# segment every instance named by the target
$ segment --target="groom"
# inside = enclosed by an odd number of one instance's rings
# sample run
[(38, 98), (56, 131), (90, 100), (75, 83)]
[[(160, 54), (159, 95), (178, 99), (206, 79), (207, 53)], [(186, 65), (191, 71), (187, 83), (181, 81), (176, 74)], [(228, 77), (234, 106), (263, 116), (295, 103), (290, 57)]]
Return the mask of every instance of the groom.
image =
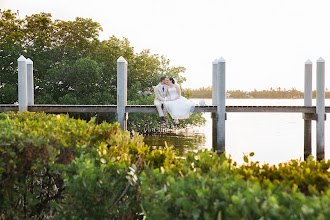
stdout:
[(165, 81), (166, 77), (161, 77), (160, 80), (159, 84), (154, 88), (155, 97), (154, 104), (156, 107), (160, 117), (161, 117), (162, 121), (167, 124), (168, 122), (168, 120), (166, 118), (167, 112), (166, 108), (164, 104), (165, 101), (167, 96), (169, 96), (167, 85), (166, 86)]

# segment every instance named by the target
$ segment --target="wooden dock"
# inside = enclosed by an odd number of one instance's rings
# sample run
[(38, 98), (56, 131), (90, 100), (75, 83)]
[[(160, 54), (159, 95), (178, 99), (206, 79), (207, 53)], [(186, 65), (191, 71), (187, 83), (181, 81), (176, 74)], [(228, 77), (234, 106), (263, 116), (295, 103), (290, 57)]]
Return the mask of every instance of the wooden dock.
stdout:
[[(117, 105), (62, 105), (40, 104), (36, 104), (28, 107), (28, 111), (35, 112), (60, 113), (81, 112), (79, 113), (98, 112), (102, 112), (117, 113)], [(261, 112), (286, 113), (316, 113), (316, 106), (226, 106), (226, 112), (233, 113), (252, 113), (256, 112), (263, 113)], [(127, 113), (158, 113), (154, 105), (127, 105), (125, 109)], [(195, 106), (195, 112), (204, 112), (217, 113), (217, 106), (212, 105), (210, 106)], [(0, 112), (9, 111), (19, 111), (19, 106), (14, 104), (0, 104)], [(325, 106), (325, 112), (330, 114), (330, 106)]]
[[(316, 156), (319, 160), (324, 158), (325, 154), (325, 127), (326, 113), (330, 113), (330, 106), (325, 106), (325, 63), (324, 59), (320, 57), (317, 61), (316, 70), (316, 85), (317, 89), (316, 106), (312, 106), (312, 63), (309, 59), (305, 63), (304, 106), (226, 106), (226, 61), (222, 58), (212, 61), (212, 105), (208, 106), (196, 106), (194, 112), (210, 112), (212, 119), (212, 134), (213, 138), (212, 142), (213, 148), (220, 156), (225, 150), (225, 132), (227, 113), (302, 113), (304, 124), (304, 159), (311, 155), (312, 149), (312, 130), (311, 121), (316, 120)], [(127, 130), (127, 121), (129, 113), (158, 113), (154, 105), (127, 105), (127, 61), (121, 56), (117, 61), (117, 101), (116, 105), (65, 105), (43, 104), (34, 104), (34, 90), (35, 86), (33, 80), (33, 61), (22, 56), (18, 57), (18, 101), (19, 105), (11, 104), (0, 104), (0, 112), (9, 111), (26, 111), (37, 112), (60, 113), (81, 112), (79, 113), (98, 112), (103, 112), (116, 113), (116, 117), (122, 130)]]

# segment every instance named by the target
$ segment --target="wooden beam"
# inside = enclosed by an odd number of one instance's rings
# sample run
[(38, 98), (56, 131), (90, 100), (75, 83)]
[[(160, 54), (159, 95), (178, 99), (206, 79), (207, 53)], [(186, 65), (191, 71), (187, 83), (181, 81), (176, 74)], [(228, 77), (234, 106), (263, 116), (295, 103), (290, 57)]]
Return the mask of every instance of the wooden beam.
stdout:
[[(116, 105), (64, 105), (40, 104), (31, 106), (27, 106), (29, 111), (38, 112), (44, 111), (45, 112), (54, 112), (58, 113), (77, 112), (116, 112)], [(305, 107), (307, 106), (226, 106), (226, 112), (266, 112), (289, 113), (316, 113), (316, 106)], [(156, 109), (154, 105), (126, 105), (126, 111), (130, 113), (157, 113)], [(9, 111), (18, 111), (18, 105), (12, 104), (0, 104), (0, 112)], [(195, 106), (195, 112), (216, 112), (216, 106)], [(330, 106), (325, 106), (325, 112), (330, 114)]]
[[(303, 113), (303, 119), (306, 121), (317, 120), (317, 114), (315, 113)], [(308, 128), (308, 130), (311, 130), (311, 128)]]
[(116, 113), (117, 107), (116, 105), (34, 105), (28, 107), (28, 110), (34, 112), (54, 112), (59, 113), (78, 112), (82, 113), (87, 112), (109, 112)]
[(19, 110), (19, 106), (15, 104), (0, 104), (0, 112), (9, 111), (17, 111)]
[[(314, 113), (316, 112), (315, 107), (311, 106), (312, 107), (298, 106), (226, 106), (226, 112), (275, 112), (282, 113), (280, 112), (287, 113)], [(155, 106), (151, 105), (145, 105), (135, 106), (131, 105), (126, 107), (126, 111), (130, 113), (141, 113), (145, 112), (152, 113), (156, 112)], [(217, 109), (216, 108), (218, 107), (214, 106), (196, 106), (195, 108), (195, 112), (209, 112), (216, 113)], [(330, 105), (328, 109), (330, 113)]]
[[(154, 105), (129, 105), (127, 106), (126, 107), (126, 111), (129, 113), (157, 113), (157, 111)], [(195, 108), (194, 112), (216, 112), (216, 106), (195, 106)]]
[(226, 106), (226, 112), (265, 112), (284, 113), (314, 113), (316, 112), (316, 108), (312, 106), (311, 107), (301, 106)]

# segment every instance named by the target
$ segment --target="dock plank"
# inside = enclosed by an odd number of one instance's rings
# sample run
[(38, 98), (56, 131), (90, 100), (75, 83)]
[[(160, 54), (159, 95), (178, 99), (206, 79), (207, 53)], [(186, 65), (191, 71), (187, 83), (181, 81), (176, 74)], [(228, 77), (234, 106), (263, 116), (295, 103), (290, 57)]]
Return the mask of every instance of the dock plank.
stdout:
[[(28, 110), (34, 112), (54, 112), (58, 113), (79, 112), (110, 112), (115, 113), (117, 109), (117, 105), (63, 105), (41, 104), (36, 104), (38, 105), (28, 106)], [(256, 112), (293, 113), (316, 113), (316, 106), (226, 106), (226, 112), (249, 112), (251, 113)], [(130, 113), (156, 113), (157, 111), (154, 105), (126, 105), (126, 111)], [(195, 112), (208, 112), (215, 113), (217, 106), (195, 106)], [(9, 111), (18, 111), (18, 105), (14, 104), (0, 104), (0, 112)], [(325, 112), (330, 114), (330, 106), (325, 106)]]

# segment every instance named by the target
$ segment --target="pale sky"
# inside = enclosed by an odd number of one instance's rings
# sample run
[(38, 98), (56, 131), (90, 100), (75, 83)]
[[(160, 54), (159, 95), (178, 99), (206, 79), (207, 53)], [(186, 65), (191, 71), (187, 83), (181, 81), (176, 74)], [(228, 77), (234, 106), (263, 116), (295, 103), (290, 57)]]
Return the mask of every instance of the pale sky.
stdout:
[(330, 80), (328, 64), (330, 60), (330, 0), (190, 0), (55, 0), (0, 0), (0, 9), (6, 9), (19, 10), (21, 18), (38, 12), (50, 12), (54, 19), (73, 20), (77, 17), (90, 18), (100, 23), (104, 30), (100, 35), (100, 39), (106, 39), (113, 35), (120, 38), (127, 37), (138, 53), (143, 49), (150, 49), (152, 53), (162, 54), (169, 58), (173, 65), (187, 67), (186, 74), (187, 82), (183, 84), (184, 88), (194, 88), (210, 86), (212, 77), (212, 62), (215, 58), (224, 57), (226, 61), (227, 90), (237, 89), (246, 90), (275, 88), (279, 87), (289, 89), (293, 87), (303, 91), (304, 79), (304, 62), (309, 58), (313, 63), (313, 89), (316, 89), (316, 60), (321, 56), (326, 60), (326, 87), (330, 88)]

